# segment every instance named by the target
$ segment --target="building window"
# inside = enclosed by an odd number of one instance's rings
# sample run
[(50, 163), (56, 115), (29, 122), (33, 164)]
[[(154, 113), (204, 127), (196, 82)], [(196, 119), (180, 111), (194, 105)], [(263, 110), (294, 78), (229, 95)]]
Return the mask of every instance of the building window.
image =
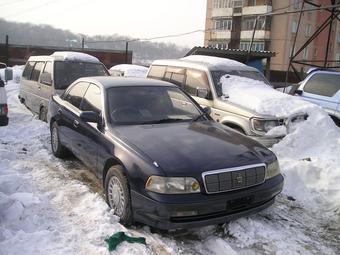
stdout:
[(256, 0), (248, 0), (248, 5), (246, 6), (256, 6)]
[(231, 6), (231, 4), (232, 0), (214, 0), (213, 3), (213, 8), (230, 8)]
[[(242, 30), (253, 30), (256, 19), (255, 17), (250, 17), (252, 18), (244, 18), (242, 22)], [(265, 20), (264, 18), (260, 18), (257, 23), (256, 29), (259, 30), (265, 30)]]
[(235, 8), (239, 7), (243, 7), (244, 3), (244, 0), (233, 0), (233, 5), (231, 5)]
[[(253, 42), (252, 49), (254, 51), (264, 51), (265, 49), (265, 43), (263, 42)], [(250, 44), (250, 42), (240, 42), (240, 50), (249, 50)]]
[(294, 9), (299, 9), (300, 1), (301, 0), (294, 0), (294, 1), (293, 5)]
[(228, 31), (232, 30), (232, 20), (230, 19), (221, 19), (219, 20), (215, 20), (214, 23), (214, 29), (217, 30), (230, 30)]
[(297, 31), (297, 21), (293, 20), (292, 25), (292, 33), (296, 33)]
[(306, 37), (310, 37), (311, 36), (311, 32), (312, 28), (311, 24), (307, 24), (305, 28), (305, 35)]
[(307, 60), (308, 58), (308, 52), (309, 54), (308, 48), (305, 48), (303, 51), (303, 57), (302, 55), (303, 59), (303, 60)]
[(339, 62), (340, 62), (340, 53), (337, 53), (336, 56), (336, 61)]
[(337, 35), (337, 43), (340, 43), (340, 32), (338, 32)]

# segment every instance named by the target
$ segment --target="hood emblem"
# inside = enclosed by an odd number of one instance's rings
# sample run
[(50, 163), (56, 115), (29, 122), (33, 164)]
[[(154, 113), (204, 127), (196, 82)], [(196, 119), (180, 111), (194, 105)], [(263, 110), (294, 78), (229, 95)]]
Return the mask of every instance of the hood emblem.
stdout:
[(243, 183), (243, 179), (241, 175), (238, 175), (236, 178), (237, 183), (239, 184)]

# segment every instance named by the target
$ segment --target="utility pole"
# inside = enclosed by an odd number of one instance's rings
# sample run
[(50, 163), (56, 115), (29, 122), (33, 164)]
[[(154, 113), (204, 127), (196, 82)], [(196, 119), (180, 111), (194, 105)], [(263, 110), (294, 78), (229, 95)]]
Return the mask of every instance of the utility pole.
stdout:
[(85, 39), (86, 38), (82, 37), (82, 51), (84, 51), (85, 45)]
[(126, 41), (126, 45), (125, 58), (125, 63), (128, 64), (128, 53), (129, 41)]

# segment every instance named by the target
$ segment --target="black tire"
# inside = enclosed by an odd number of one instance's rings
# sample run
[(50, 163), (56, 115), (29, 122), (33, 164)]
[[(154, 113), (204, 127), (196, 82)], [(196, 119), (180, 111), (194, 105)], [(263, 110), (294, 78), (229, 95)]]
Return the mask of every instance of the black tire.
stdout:
[(47, 122), (47, 110), (46, 108), (42, 106), (40, 109), (39, 115), (39, 119), (44, 122)]
[[(123, 167), (119, 165), (115, 165), (110, 168), (107, 173), (105, 179), (105, 194), (106, 200), (108, 204), (111, 208), (115, 210), (114, 214), (120, 217), (120, 223), (126, 226), (129, 226), (133, 224), (133, 218), (131, 206), (131, 201), (130, 190), (128, 180), (123, 173)], [(113, 196), (114, 194), (118, 195), (119, 199), (115, 198)], [(117, 185), (117, 187), (114, 186)]]
[(58, 126), (56, 122), (53, 122), (51, 125), (50, 134), (51, 132), (51, 146), (54, 157), (55, 156), (59, 158), (64, 158), (66, 154), (66, 148), (60, 143)]

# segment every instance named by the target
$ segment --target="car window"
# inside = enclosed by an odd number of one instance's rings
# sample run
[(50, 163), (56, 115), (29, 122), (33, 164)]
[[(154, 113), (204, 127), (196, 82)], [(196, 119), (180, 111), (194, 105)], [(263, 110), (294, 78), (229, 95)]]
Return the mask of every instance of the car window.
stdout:
[(64, 97), (64, 100), (68, 102), (74, 106), (79, 109), (80, 107), (81, 102), (86, 91), (89, 85), (87, 82), (79, 82), (72, 87)]
[(308, 93), (330, 97), (334, 96), (340, 88), (340, 75), (328, 73), (315, 73), (307, 82), (304, 87), (304, 91)]
[(166, 66), (161, 66), (153, 65), (155, 66), (151, 66), (150, 69), (148, 76), (148, 77), (162, 79), (164, 76), (166, 68)]
[(31, 80), (36, 81), (40, 80), (39, 79), (40, 74), (43, 68), (45, 63), (43, 62), (36, 62), (36, 63), (33, 69), (31, 76)]
[(84, 111), (93, 111), (99, 114), (102, 110), (101, 95), (100, 88), (97, 86), (93, 84), (90, 84), (90, 85), (86, 92), (81, 104), (81, 108), (80, 109)]
[(196, 96), (197, 88), (206, 88), (209, 92), (210, 90), (207, 74), (203, 71), (195, 70), (192, 70), (188, 69), (186, 73), (187, 74), (186, 83), (184, 89), (187, 93), (193, 96)]
[(22, 77), (23, 77), (29, 80), (31, 78), (31, 74), (34, 67), (35, 62), (34, 62), (31, 61), (27, 63), (23, 72)]
[(79, 78), (83, 77), (98, 76), (108, 76), (109, 74), (103, 64), (99, 63), (76, 62), (56, 61), (54, 69), (54, 85), (56, 89), (61, 90), (65, 89), (72, 83)]
[(52, 83), (52, 62), (46, 62), (46, 64), (44, 68), (43, 72), (41, 76), (40, 82), (46, 85), (51, 85)]
[(184, 68), (176, 67), (167, 67), (164, 78), (164, 80), (168, 81), (180, 87), (182, 87), (184, 86), (185, 78), (185, 70)]

